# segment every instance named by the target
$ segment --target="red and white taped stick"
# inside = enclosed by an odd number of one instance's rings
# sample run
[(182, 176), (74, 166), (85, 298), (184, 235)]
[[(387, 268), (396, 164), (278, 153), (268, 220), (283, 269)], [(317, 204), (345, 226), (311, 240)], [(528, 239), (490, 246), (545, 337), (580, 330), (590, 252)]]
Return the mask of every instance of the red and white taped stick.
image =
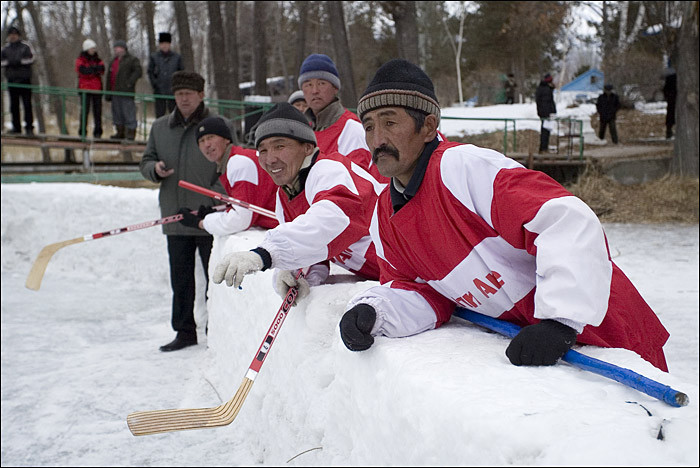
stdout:
[(198, 193), (209, 196), (217, 200), (242, 207), (261, 215), (269, 217), (276, 220), (277, 218), (274, 212), (238, 199), (220, 193), (197, 185), (180, 179), (179, 186)]

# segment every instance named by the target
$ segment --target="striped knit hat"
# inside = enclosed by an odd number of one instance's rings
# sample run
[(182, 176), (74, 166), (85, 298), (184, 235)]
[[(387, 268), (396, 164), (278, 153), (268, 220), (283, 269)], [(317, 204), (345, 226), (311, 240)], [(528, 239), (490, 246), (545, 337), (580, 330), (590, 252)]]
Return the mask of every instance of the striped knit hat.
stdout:
[(426, 114), (434, 114), (437, 118), (439, 124), (440, 114), (440, 107), (434, 89), (433, 83), (424, 71), (417, 66), (403, 59), (393, 59), (380, 67), (360, 99), (357, 108), (357, 112), (360, 119), (368, 112), (383, 107), (403, 107), (417, 110)]
[(290, 104), (286, 102), (280, 102), (263, 114), (256, 125), (255, 134), (255, 148), (257, 148), (262, 141), (270, 137), (277, 136), (281, 136), (291, 138), (303, 142), (317, 144), (316, 136), (307, 119), (300, 111)]

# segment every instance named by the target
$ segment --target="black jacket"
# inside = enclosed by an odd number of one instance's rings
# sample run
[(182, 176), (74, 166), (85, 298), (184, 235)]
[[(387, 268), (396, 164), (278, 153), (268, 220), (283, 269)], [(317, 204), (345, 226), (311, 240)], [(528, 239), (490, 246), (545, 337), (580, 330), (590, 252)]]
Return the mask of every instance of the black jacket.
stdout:
[(610, 121), (615, 119), (616, 113), (621, 107), (620, 101), (618, 95), (613, 92), (608, 93), (604, 93), (599, 96), (596, 103), (596, 108), (601, 121)]
[(537, 113), (540, 118), (547, 118), (552, 114), (556, 114), (557, 111), (553, 95), (553, 88), (546, 82), (542, 80), (537, 88), (535, 97), (537, 109)]
[(5, 73), (8, 82), (13, 83), (21, 83), (30, 84), (32, 73), (31, 67), (34, 61), (34, 56), (32, 47), (27, 43), (23, 41), (17, 41), (15, 42), (9, 42), (2, 50), (0, 54), (0, 60), (2, 67), (6, 69)]
[(171, 51), (166, 54), (159, 50), (150, 55), (147, 74), (155, 94), (172, 95), (172, 75), (177, 71), (184, 70), (181, 55)]

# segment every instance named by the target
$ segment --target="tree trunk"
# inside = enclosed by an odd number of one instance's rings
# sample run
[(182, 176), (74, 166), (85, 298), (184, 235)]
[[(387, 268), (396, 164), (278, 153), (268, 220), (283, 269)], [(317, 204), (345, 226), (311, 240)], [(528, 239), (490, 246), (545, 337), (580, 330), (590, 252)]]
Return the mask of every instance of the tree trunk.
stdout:
[[(29, 13), (33, 23), (37, 39), (38, 52), (38, 57), (41, 69), (45, 72), (46, 83), (50, 86), (58, 86), (56, 70), (50, 48), (47, 43), (43, 28), (43, 24), (40, 19), (41, 15), (40, 9), (41, 5), (37, 4), (30, 0), (26, 2), (26, 8)], [(61, 135), (68, 133), (65, 120), (65, 114), (61, 100), (58, 98), (54, 98), (52, 104)], [(64, 150), (65, 158), (66, 162), (74, 161), (74, 157), (71, 150)], [(36, 72), (36, 58), (34, 69)]]
[(396, 39), (398, 56), (407, 60), (415, 64), (419, 64), (418, 45), (418, 28), (416, 16), (416, 9), (415, 2), (411, 1), (396, 1), (394, 2), (386, 2), (392, 5), (391, 13), (395, 23), (396, 33)]
[(90, 9), (90, 15), (91, 33), (98, 46), (98, 51), (103, 60), (108, 60), (111, 55), (111, 43), (107, 34), (106, 23), (104, 12), (104, 2), (100, 1), (89, 1), (88, 5)]
[(180, 52), (182, 56), (184, 69), (191, 72), (194, 71), (194, 66), (195, 62), (189, 25), (189, 20), (185, 1), (173, 1), (172, 3), (174, 8), (179, 39)]
[(699, 105), (698, 88), (699, 84), (698, 57), (699, 50), (698, 43), (698, 2), (683, 2), (684, 12), (677, 45), (678, 60), (676, 69), (678, 77), (678, 89), (676, 105), (676, 135), (674, 145), (674, 156), (671, 162), (671, 173), (699, 178)]
[(226, 13), (225, 20), (226, 27), (224, 31), (226, 44), (226, 49), (228, 52), (226, 56), (227, 61), (228, 75), (230, 77), (227, 81), (229, 89), (228, 94), (232, 100), (241, 101), (241, 94), (239, 86), (240, 81), (239, 70), (239, 64), (238, 43), (237, 8), (238, 2), (224, 2), (224, 9)]
[[(209, 20), (209, 27), (207, 33), (209, 50), (212, 51), (211, 58), (211, 67), (213, 71), (214, 81), (213, 85), (218, 99), (231, 99), (229, 92), (227, 66), (226, 58), (228, 54), (223, 34), (223, 25), (221, 13), (220, 1), (207, 1), (207, 5)], [(222, 109), (219, 109), (219, 113), (222, 114)]]
[(253, 10), (253, 40), (254, 44), (253, 48), (254, 64), (254, 82), (255, 80), (254, 94), (264, 96), (269, 94), (267, 83), (267, 55), (266, 51), (267, 49), (265, 32), (266, 22), (266, 2), (255, 0)]
[(340, 100), (345, 106), (353, 108), (357, 106), (357, 94), (355, 89), (351, 59), (351, 53), (348, 42), (345, 23), (343, 7), (343, 2), (328, 1), (324, 3), (328, 9), (332, 39), (335, 52), (335, 62), (337, 66), (341, 83)]
[(302, 1), (295, 2), (299, 12), (299, 26), (297, 31), (296, 52), (296, 61), (294, 65), (294, 83), (297, 84), (299, 70), (303, 61), (306, 57), (306, 39), (308, 16), (309, 2)]
[(143, 1), (143, 14), (142, 19), (144, 28), (145, 28), (147, 33), (148, 45), (146, 49), (146, 56), (148, 57), (152, 51), (154, 51), (156, 47), (156, 36), (154, 26), (155, 9), (155, 5), (153, 1)]
[(129, 42), (127, 23), (127, 2), (117, 1), (110, 1), (109, 4), (110, 17), (112, 36), (112, 40), (122, 40), (126, 41), (128, 46)]

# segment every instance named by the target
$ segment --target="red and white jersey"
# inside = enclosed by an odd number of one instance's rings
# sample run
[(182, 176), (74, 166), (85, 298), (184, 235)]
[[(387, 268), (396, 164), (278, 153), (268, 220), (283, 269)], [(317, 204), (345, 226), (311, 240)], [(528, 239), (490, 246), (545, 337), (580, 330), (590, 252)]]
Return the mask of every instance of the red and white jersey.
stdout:
[(367, 279), (377, 280), (380, 276), (374, 245), (369, 234), (369, 226), (378, 195), (385, 188), (360, 166), (338, 153), (326, 154), (318, 153), (311, 166), (301, 192), (290, 200), (281, 187), (277, 193), (276, 214), (280, 223), (278, 227), (267, 232), (260, 246), (270, 253), (272, 260), (272, 267), (282, 269), (295, 269), (305, 267), (329, 260), (346, 269)]
[[(267, 172), (260, 166), (256, 150), (243, 148), (235, 145), (231, 149), (225, 171), (219, 178), (228, 195), (235, 198), (268, 210), (273, 211), (275, 206), (277, 187)], [(255, 213), (243, 207), (231, 206), (227, 211), (210, 213), (203, 219), (203, 228), (212, 235), (228, 235), (245, 230), (252, 226), (257, 226), (270, 229), (275, 227), (279, 224), (275, 219)]]
[(392, 336), (406, 336), (436, 327), (449, 320), (456, 305), (523, 326), (545, 319), (554, 319), (578, 330), (578, 342), (606, 347), (619, 347), (633, 350), (662, 370), (667, 370), (662, 348), (669, 334), (626, 276), (611, 260), (603, 228), (590, 208), (544, 173), (527, 169), (496, 151), (458, 143), (441, 142), (430, 157), (423, 179), (414, 196), (394, 214), (389, 187), (380, 196), (370, 229), (381, 267), (381, 285), (355, 296), (348, 307), (361, 302), (376, 307), (378, 319), (372, 334)]
[(326, 129), (318, 131), (314, 131), (317, 141), (317, 145), (323, 154), (329, 154), (337, 152), (354, 162), (374, 176), (375, 179), (381, 183), (387, 183), (389, 179), (379, 174), (376, 166), (372, 162), (372, 157), (366, 142), (364, 129), (358, 117), (353, 113), (346, 109), (339, 119)]

